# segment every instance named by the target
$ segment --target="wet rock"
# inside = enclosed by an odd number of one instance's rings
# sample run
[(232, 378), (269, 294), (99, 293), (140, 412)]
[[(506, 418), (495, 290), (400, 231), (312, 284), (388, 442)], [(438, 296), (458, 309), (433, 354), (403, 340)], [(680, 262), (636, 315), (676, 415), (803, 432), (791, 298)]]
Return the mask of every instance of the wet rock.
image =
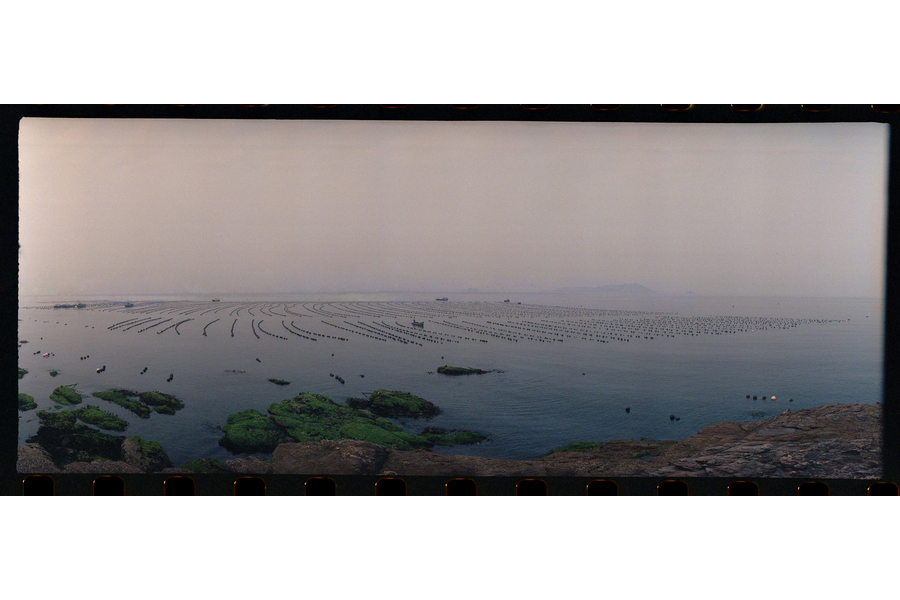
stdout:
[(162, 469), (173, 467), (172, 463), (158, 442), (144, 440), (138, 436), (132, 436), (122, 441), (121, 450), (122, 461), (137, 468), (141, 471), (148, 472), (156, 472)]
[(16, 468), (19, 473), (57, 473), (61, 470), (55, 465), (47, 452), (37, 444), (31, 443), (18, 447), (17, 464)]
[(492, 372), (475, 368), (467, 368), (445, 365), (437, 368), (438, 373), (450, 376), (470, 375), (477, 374), (486, 374)]
[(139, 402), (135, 399), (139, 395), (135, 392), (122, 389), (111, 390), (96, 392), (92, 394), (95, 397), (112, 402), (132, 412), (141, 418), (149, 418), (151, 410), (148, 406)]
[(412, 394), (400, 391), (377, 390), (371, 394), (367, 400), (359, 399), (349, 399), (347, 404), (354, 408), (365, 409), (379, 416), (390, 418), (411, 418), (415, 419), (424, 418), (431, 418), (441, 413), (441, 409), (432, 403)]
[(362, 475), (374, 475), (380, 472), (391, 450), (383, 446), (364, 441), (346, 440), (336, 441), (324, 440), (303, 444), (286, 444), (279, 446), (273, 454), (271, 463), (272, 473), (295, 473), (328, 474), (350, 473)]
[(228, 416), (226, 425), (222, 429), (225, 436), (219, 440), (219, 444), (233, 453), (271, 453), (279, 444), (290, 440), (285, 432), (279, 427), (266, 415), (252, 409), (248, 409)]
[(82, 403), (82, 398), (80, 394), (70, 387), (66, 386), (59, 386), (50, 394), (50, 399), (59, 404), (66, 405), (72, 405)]
[(426, 431), (420, 434), (406, 432), (383, 415), (424, 415), (433, 414), (440, 409), (431, 403), (409, 394), (379, 390), (368, 399), (350, 399), (347, 406), (338, 404), (324, 395), (304, 393), (269, 406), (267, 415), (251, 409), (230, 415), (222, 430), (225, 435), (220, 441), (221, 445), (235, 454), (270, 453), (280, 444), (333, 440), (359, 440), (399, 450), (411, 450), (415, 448), (429, 448), (435, 445), (472, 444), (482, 440), (486, 437), (475, 432), (448, 432)]
[(225, 464), (218, 460), (206, 458), (202, 458), (189, 461), (182, 465), (182, 470), (197, 473), (212, 473), (229, 472), (230, 470)]
[(41, 423), (36, 434), (28, 439), (27, 443), (37, 443), (44, 449), (57, 466), (79, 461), (90, 461), (98, 459), (119, 460), (121, 456), (121, 445), (124, 437), (107, 434), (81, 423), (76, 422), (76, 416), (73, 411), (48, 412), (39, 410), (36, 413)]
[(125, 431), (128, 425), (127, 421), (109, 413), (101, 410), (96, 406), (89, 405), (72, 411), (78, 419), (86, 423), (94, 425), (101, 429), (117, 431)]
[(261, 459), (257, 457), (250, 457), (243, 459), (233, 459), (226, 461), (225, 466), (232, 472), (249, 475), (257, 475), (268, 474), (273, 472), (271, 468), (270, 461)]
[(18, 393), (18, 409), (21, 411), (25, 411), (32, 410), (37, 408), (37, 404), (32, 396), (22, 393)]
[(173, 415), (176, 411), (184, 408), (184, 404), (179, 401), (175, 396), (155, 391), (143, 392), (138, 395), (141, 402), (152, 407), (156, 412), (164, 414)]
[(69, 473), (98, 474), (142, 473), (143, 471), (137, 467), (126, 462), (120, 461), (97, 460), (89, 462), (74, 462), (65, 466), (64, 472)]

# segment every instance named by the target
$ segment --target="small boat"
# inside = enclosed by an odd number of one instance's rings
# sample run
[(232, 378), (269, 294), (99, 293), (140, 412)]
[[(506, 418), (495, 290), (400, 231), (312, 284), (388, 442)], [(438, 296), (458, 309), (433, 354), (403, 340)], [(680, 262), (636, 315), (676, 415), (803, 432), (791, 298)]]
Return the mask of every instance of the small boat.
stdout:
[(44, 358), (46, 358), (50, 356), (50, 354), (48, 353), (43, 353), (42, 356)]
[(446, 297), (442, 297), (444, 298), (436, 298), (436, 301), (448, 301), (448, 298)]
[(416, 327), (420, 327), (424, 328), (424, 320), (420, 322), (413, 320), (412, 323), (412, 325)]

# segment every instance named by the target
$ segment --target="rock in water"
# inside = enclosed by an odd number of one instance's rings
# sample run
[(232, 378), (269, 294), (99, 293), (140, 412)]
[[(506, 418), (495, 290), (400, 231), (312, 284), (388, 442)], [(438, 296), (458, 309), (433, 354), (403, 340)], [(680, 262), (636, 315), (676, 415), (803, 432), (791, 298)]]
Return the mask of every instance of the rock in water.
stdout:
[(170, 460), (158, 442), (147, 441), (137, 436), (132, 436), (123, 440), (122, 447), (122, 460), (128, 464), (135, 466), (145, 472), (156, 472), (173, 466)]

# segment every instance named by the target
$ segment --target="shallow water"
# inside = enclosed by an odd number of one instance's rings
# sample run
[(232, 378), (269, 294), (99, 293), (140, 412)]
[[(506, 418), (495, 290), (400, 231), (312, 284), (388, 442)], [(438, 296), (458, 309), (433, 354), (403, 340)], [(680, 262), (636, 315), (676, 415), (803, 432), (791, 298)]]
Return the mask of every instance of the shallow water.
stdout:
[[(19, 365), (30, 371), (19, 383), (19, 391), (32, 395), (42, 410), (53, 406), (48, 394), (58, 385), (73, 384), (83, 394), (114, 388), (174, 393), (186, 406), (174, 416), (155, 414), (145, 421), (113, 404), (90, 396), (84, 400), (130, 421), (127, 434), (159, 441), (176, 466), (197, 457), (232, 458), (218, 443), (227, 415), (250, 407), (258, 410), (303, 391), (325, 394), (338, 402), (382, 388), (408, 391), (436, 403), (444, 412), (426, 425), (484, 432), (491, 440), (476, 445), (435, 448), (435, 452), (526, 459), (571, 442), (632, 438), (681, 439), (714, 422), (757, 420), (791, 410), (826, 404), (881, 401), (883, 306), (876, 300), (793, 298), (723, 298), (647, 295), (581, 294), (476, 294), (451, 296), (449, 302), (436, 302), (434, 294), (367, 294), (309, 298), (225, 297), (215, 304), (206, 298), (130, 298), (135, 307), (125, 308), (123, 298), (78, 299), (89, 304), (84, 309), (53, 309), (52, 305), (73, 298), (21, 298), (19, 314)], [(638, 324), (720, 325), (724, 330), (647, 332), (633, 338)], [(485, 375), (449, 377), (433, 373), (442, 364), (499, 370)], [(20, 413), (19, 444), (37, 431), (38, 420), (33, 411)], [(722, 316), (742, 317), (738, 322), (767, 325), (725, 334)], [(590, 337), (609, 333), (612, 322), (624, 326), (615, 336), (628, 341)], [(314, 335), (316, 342), (287, 331), (291, 324)], [(155, 319), (127, 330), (136, 320), (110, 330), (115, 324), (137, 318)], [(271, 377), (292, 382), (283, 388), (266, 381)], [(416, 433), (427, 424), (411, 421), (405, 426)], [(414, 338), (413, 334), (441, 337), (443, 343)], [(776, 396), (776, 401), (746, 399), (747, 395)], [(386, 337), (388, 333), (414, 343), (404, 344)], [(425, 320), (424, 333), (410, 323)], [(329, 376), (331, 372), (344, 378), (345, 385)], [(166, 318), (172, 321), (140, 331)], [(386, 341), (361, 336), (382, 335)]]

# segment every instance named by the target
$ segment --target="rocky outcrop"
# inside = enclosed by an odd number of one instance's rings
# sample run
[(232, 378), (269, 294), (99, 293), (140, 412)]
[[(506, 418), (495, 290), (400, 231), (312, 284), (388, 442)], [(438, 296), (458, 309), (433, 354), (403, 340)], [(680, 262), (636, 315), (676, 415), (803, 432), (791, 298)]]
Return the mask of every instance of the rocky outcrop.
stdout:
[[(422, 450), (405, 451), (393, 450), (372, 443), (348, 440), (282, 444), (276, 448), (271, 461), (257, 463), (258, 473), (283, 473), (357, 475), (385, 474), (455, 476), (545, 476), (764, 477), (875, 478), (881, 476), (881, 404), (849, 404), (790, 411), (765, 421), (742, 423), (727, 422), (706, 427), (694, 435), (679, 441), (625, 440), (583, 445), (585, 450), (563, 450), (530, 460), (493, 459), (471, 456), (445, 456)], [(248, 458), (227, 461), (229, 468), (246, 472)]]
[(750, 423), (721, 423), (704, 428), (697, 434), (677, 443), (659, 456), (659, 464), (648, 465), (648, 476), (746, 476), (761, 477), (878, 478), (881, 474), (882, 407), (880, 403), (825, 406), (795, 411), (788, 410), (769, 420)]
[(121, 447), (122, 461), (137, 468), (141, 471), (146, 472), (156, 472), (173, 466), (170, 460), (158, 442), (144, 440), (138, 436), (131, 436), (123, 441)]
[[(223, 468), (235, 473), (254, 474), (449, 476), (570, 476), (595, 477), (638, 476), (665, 477), (797, 477), (855, 479), (879, 478), (881, 474), (882, 405), (878, 404), (845, 404), (790, 411), (764, 421), (736, 423), (726, 422), (709, 426), (680, 441), (633, 440), (572, 444), (542, 457), (528, 460), (492, 459), (473, 456), (446, 456), (423, 450), (398, 450), (362, 440), (324, 440), (279, 444), (269, 460), (252, 457), (227, 460)], [(171, 472), (191, 472), (189, 465), (176, 469), (152, 462), (152, 448), (134, 450), (133, 436), (122, 443), (122, 459), (73, 462), (60, 469), (41, 446), (31, 443), (19, 448), (17, 469), (21, 473), (82, 472), (86, 473)]]

